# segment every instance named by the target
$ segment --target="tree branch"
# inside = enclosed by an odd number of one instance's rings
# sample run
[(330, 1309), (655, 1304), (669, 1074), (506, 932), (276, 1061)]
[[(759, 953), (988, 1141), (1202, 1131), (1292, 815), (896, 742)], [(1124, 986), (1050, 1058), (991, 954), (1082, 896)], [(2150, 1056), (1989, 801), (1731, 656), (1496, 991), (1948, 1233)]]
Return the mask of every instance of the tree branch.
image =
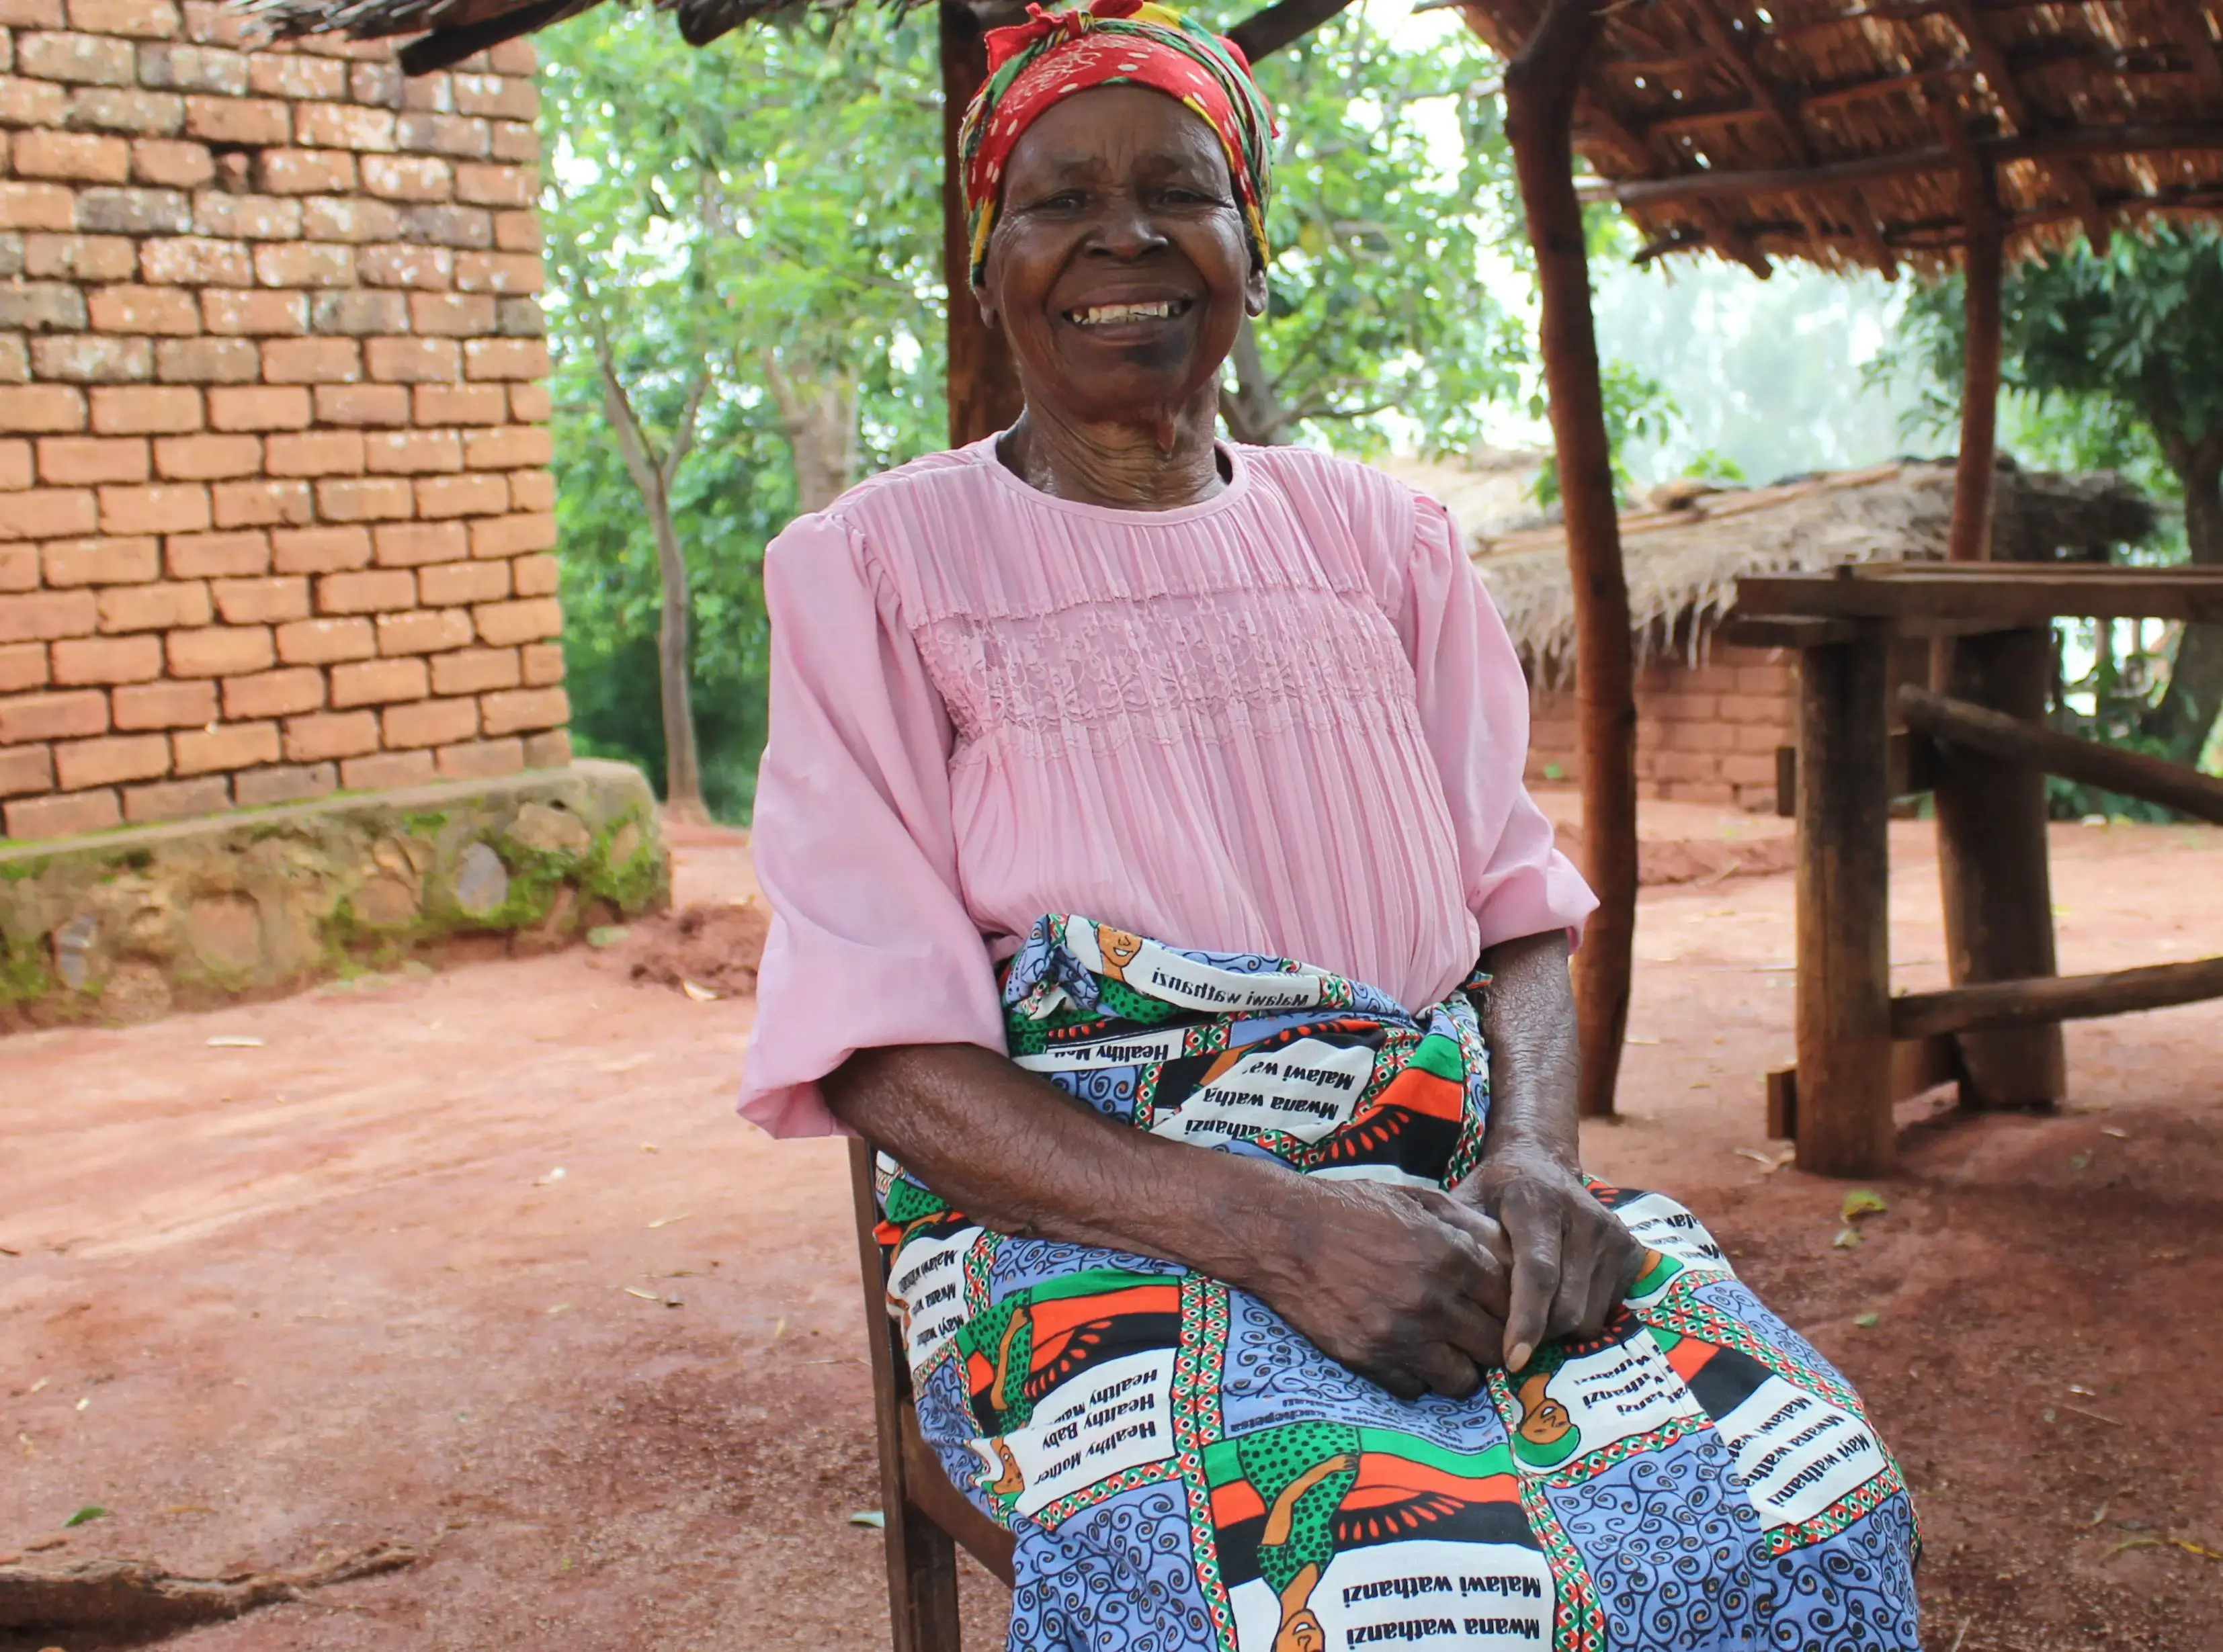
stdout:
[(1231, 38), (1252, 64), (1300, 39), (1344, 11), (1352, 0), (1282, 0), (1251, 15), (1228, 32)]

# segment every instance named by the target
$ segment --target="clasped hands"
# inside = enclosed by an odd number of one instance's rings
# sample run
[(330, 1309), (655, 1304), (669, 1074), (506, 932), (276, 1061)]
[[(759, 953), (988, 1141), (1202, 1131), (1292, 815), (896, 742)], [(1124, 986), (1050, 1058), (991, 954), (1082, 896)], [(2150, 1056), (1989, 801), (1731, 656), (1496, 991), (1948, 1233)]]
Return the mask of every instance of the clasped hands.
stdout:
[(1591, 1197), (1578, 1171), (1538, 1148), (1500, 1149), (1453, 1191), (1308, 1178), (1293, 1240), (1259, 1282), (1259, 1294), (1323, 1352), (1404, 1400), (1431, 1391), (1460, 1399), (1475, 1393), (1489, 1367), (1521, 1368), (1545, 1339), (1596, 1335), (1640, 1270), (1642, 1250), (1624, 1226)]

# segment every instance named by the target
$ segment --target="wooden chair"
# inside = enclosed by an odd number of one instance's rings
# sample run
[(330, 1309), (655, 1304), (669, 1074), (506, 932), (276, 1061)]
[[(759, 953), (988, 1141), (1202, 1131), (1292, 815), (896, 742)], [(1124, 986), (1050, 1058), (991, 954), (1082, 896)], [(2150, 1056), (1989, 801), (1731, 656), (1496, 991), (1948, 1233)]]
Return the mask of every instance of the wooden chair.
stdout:
[(873, 1386), (893, 1652), (958, 1652), (960, 1646), (956, 1552), (959, 1544), (1008, 1586), (1013, 1582), (1013, 1537), (978, 1511), (952, 1484), (923, 1436), (913, 1401), (909, 1368), (897, 1327), (886, 1313), (886, 1279), (874, 1229), (878, 1215), (874, 1199), (874, 1148), (860, 1139), (850, 1142), (851, 1176)]

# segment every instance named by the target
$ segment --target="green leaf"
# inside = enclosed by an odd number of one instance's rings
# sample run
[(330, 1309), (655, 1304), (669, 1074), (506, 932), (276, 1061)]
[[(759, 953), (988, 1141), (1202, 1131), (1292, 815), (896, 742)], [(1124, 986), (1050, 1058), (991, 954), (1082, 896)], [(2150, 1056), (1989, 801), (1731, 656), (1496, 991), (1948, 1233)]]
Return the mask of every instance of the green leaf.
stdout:
[(1843, 1197), (1841, 1206), (1841, 1218), (1848, 1225), (1865, 1216), (1886, 1213), (1888, 1209), (1887, 1203), (1879, 1194), (1869, 1189), (1855, 1189), (1848, 1191)]
[(1862, 1329), (1874, 1329), (1880, 1324), (1880, 1317), (1879, 1313), (1873, 1311), (1867, 1311), (1856, 1316), (1853, 1323)]
[(79, 1508), (63, 1523), (65, 1528), (74, 1528), (108, 1516), (110, 1511), (102, 1505), (89, 1504)]
[(1864, 1242), (1863, 1237), (1858, 1229), (1850, 1226), (1842, 1228), (1832, 1241), (1834, 1247), (1843, 1249), (1855, 1248)]

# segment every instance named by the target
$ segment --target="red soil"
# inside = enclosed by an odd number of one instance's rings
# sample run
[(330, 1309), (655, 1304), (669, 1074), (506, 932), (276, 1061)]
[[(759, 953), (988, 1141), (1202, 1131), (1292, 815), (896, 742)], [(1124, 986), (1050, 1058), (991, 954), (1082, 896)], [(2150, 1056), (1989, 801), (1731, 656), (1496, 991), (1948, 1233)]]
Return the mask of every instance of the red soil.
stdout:
[[(394, 1538), (425, 1551), (418, 1566), (178, 1637), (179, 1652), (828, 1648), (886, 1645), (878, 1534), (847, 1519), (878, 1502), (853, 1241), (839, 1143), (771, 1143), (729, 1112), (753, 1000), (702, 1001), (629, 978), (639, 935), (618, 948), (485, 964), (120, 1030), (57, 1030), (0, 1043), (0, 1556), (62, 1538), (33, 1561), (140, 1555), (195, 1574), (293, 1566)], [(1858, 1249), (1833, 1248), (1843, 1185), (1760, 1166), (1760, 1073), (1789, 1057), (1790, 879), (1778, 875), (1647, 891), (1622, 1121), (1586, 1132), (1592, 1167), (1612, 1180), (1676, 1190), (1712, 1223), (1748, 1277), (1858, 1382), (1917, 1487), (1930, 1550), (1923, 1574), (1935, 1652), (2214, 1651), (2222, 1636), (2223, 1547), (2223, 1003), (2071, 1027), (2074, 1104), (2066, 1117), (1962, 1119), (1926, 1101), (1905, 1107), (1905, 1163)], [(2081, 970), (2215, 951), (2223, 933), (2223, 832), (2065, 828), (2056, 842), (2063, 968)], [(1900, 824), (1894, 945), (1907, 986), (1940, 976), (1935, 877), (1918, 826)], [(739, 844), (702, 833), (680, 850), (680, 900), (715, 908), (754, 889)], [(968, 1643), (997, 1643), (1001, 1591), (974, 1573), (967, 1592)], [(71, 1511), (96, 1503), (111, 1513), (65, 1532)]]

